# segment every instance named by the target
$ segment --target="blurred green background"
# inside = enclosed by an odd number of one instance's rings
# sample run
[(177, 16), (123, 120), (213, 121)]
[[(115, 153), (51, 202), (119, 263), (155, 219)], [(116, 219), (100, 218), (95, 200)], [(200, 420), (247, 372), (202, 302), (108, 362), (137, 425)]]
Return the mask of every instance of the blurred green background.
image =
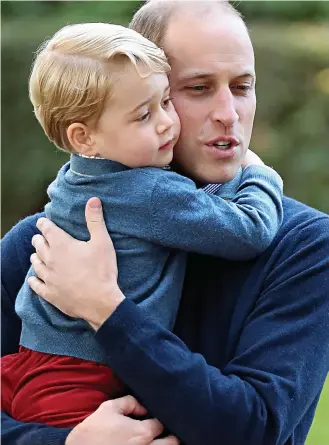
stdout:
[[(242, 1), (233, 3), (246, 17), (256, 54), (258, 107), (251, 147), (268, 163), (279, 171), (284, 179), (285, 193), (329, 214), (329, 83), (329, 1)], [(46, 187), (54, 177), (59, 167), (68, 159), (67, 155), (55, 149), (47, 140), (41, 128), (34, 118), (28, 96), (28, 79), (33, 53), (44, 39), (66, 24), (90, 21), (109, 21), (115, 23), (127, 24), (132, 14), (141, 3), (137, 1), (27, 1), (2, 1), (1, 97), (2, 113), (2, 235), (21, 218), (41, 209), (46, 201)], [(329, 445), (329, 381), (324, 389), (307, 445)]]

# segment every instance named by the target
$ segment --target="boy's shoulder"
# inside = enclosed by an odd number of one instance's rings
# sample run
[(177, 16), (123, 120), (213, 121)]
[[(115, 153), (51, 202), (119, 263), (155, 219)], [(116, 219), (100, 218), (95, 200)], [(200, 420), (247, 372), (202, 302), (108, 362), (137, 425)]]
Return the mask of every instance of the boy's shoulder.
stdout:
[(171, 170), (170, 166), (160, 167), (141, 167), (131, 168), (110, 160), (104, 159), (87, 159), (76, 155), (71, 157), (70, 162), (66, 163), (60, 170), (57, 177), (57, 185), (63, 182), (72, 186), (77, 185), (81, 186), (94, 187), (101, 190), (110, 187), (113, 192), (121, 190), (123, 193), (131, 190), (133, 194), (142, 190), (145, 195), (150, 195), (155, 188), (161, 188), (168, 189), (173, 188), (178, 189), (183, 188), (196, 188), (195, 184), (192, 180), (181, 175)]
[(163, 167), (145, 167), (133, 169), (136, 175), (144, 175), (145, 180), (151, 178), (156, 181), (161, 180), (168, 182), (172, 182), (175, 184), (179, 183), (192, 185), (195, 187), (194, 181), (172, 170), (170, 166)]

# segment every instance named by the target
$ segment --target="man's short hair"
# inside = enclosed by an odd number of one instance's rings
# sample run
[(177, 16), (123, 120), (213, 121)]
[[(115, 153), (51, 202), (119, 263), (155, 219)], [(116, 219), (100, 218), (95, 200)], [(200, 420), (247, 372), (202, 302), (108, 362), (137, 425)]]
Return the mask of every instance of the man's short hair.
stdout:
[(44, 42), (38, 50), (33, 64), (29, 82), (29, 91), (35, 114), (49, 139), (59, 147), (67, 151), (73, 151), (67, 137), (67, 129), (70, 124), (76, 122), (86, 123), (93, 120), (97, 122), (113, 90), (115, 73), (123, 69), (126, 63), (132, 63), (141, 76), (156, 72), (167, 73), (170, 69), (165, 55), (157, 46), (133, 30), (122, 26), (102, 23), (85, 23), (66, 26), (57, 32), (51, 39)]
[(201, 1), (163, 0), (147, 0), (144, 4), (134, 15), (129, 25), (130, 28), (138, 32), (161, 48), (164, 48), (164, 39), (170, 19), (179, 12), (184, 13), (195, 10), (199, 14), (210, 12), (218, 8), (223, 14), (230, 14), (241, 19), (243, 18), (240, 13), (226, 0), (215, 0), (211, 1), (207, 0)]

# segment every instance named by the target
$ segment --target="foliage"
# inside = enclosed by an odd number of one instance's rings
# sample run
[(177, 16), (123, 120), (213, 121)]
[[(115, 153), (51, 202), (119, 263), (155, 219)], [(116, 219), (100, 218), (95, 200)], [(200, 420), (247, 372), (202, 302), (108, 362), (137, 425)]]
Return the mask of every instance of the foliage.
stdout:
[[(252, 147), (271, 165), (278, 169), (284, 179), (286, 193), (324, 211), (329, 212), (329, 201), (326, 195), (329, 183), (329, 152), (327, 147), (329, 138), (329, 72), (327, 67), (329, 44), (329, 28), (326, 23), (291, 23), (273, 22), (273, 9), (275, 4), (279, 15), (288, 12), (279, 2), (240, 2), (246, 15), (266, 16), (269, 11), (272, 21), (249, 22), (250, 32), (255, 45), (258, 80), (258, 109), (252, 143)], [(59, 167), (68, 157), (57, 151), (49, 144), (33, 115), (27, 92), (28, 77), (34, 51), (44, 39), (65, 24), (83, 21), (110, 21), (120, 23), (127, 23), (133, 11), (137, 9), (139, 2), (88, 2), (3, 2), (2, 45), (2, 92), (3, 202), (2, 231), (7, 231), (18, 218), (42, 208), (46, 198), (45, 191), (47, 184), (51, 181)], [(310, 8), (309, 2), (303, 2), (301, 9)], [(313, 15), (318, 14), (319, 6), (315, 6)], [(300, 9), (290, 5), (295, 14)]]
[(312, 21), (314, 22), (319, 20), (322, 21), (324, 17), (329, 15), (329, 3), (325, 1), (307, 1), (283, 0), (273, 1), (269, 0), (257, 1), (249, 1), (237, 0), (231, 2), (243, 15), (247, 20), (261, 20), (264, 22), (278, 22), (305, 21), (307, 22)]
[(329, 432), (328, 423), (329, 401), (329, 378), (328, 378), (323, 389), (318, 407), (317, 408), (316, 415), (310, 431), (310, 433), (307, 439), (306, 445), (325, 445), (329, 444)]

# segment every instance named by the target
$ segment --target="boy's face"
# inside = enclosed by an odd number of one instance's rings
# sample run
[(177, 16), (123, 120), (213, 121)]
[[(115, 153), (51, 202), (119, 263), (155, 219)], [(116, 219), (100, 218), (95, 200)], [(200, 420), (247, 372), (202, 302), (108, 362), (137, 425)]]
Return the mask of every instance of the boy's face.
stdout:
[(178, 116), (170, 99), (169, 85), (167, 75), (160, 73), (152, 73), (142, 78), (137, 72), (134, 66), (128, 63), (121, 74), (116, 77), (113, 89), (113, 93), (96, 127), (92, 132), (92, 136), (98, 156), (110, 159), (132, 168), (147, 166), (163, 167), (172, 161), (174, 145), (178, 139), (180, 130), (180, 124)]

